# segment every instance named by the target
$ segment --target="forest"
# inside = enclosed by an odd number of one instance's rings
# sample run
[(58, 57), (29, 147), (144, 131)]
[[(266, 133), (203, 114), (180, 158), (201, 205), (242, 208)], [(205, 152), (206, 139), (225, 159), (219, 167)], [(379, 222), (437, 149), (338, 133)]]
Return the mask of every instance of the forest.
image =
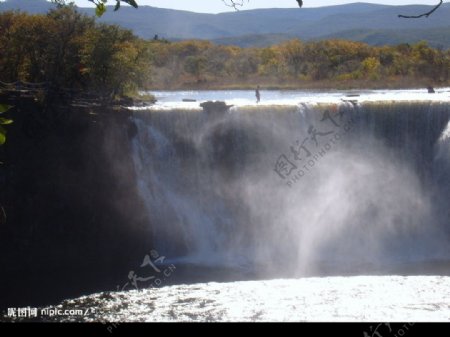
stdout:
[(54, 88), (64, 88), (113, 96), (132, 95), (138, 90), (175, 89), (233, 89), (254, 87), (257, 83), (265, 88), (322, 88), (327, 89), (420, 87), (429, 85), (440, 86), (449, 84), (450, 51), (435, 49), (422, 42), (413, 45), (405, 44), (375, 47), (363, 43), (341, 40), (329, 40), (305, 42), (296, 39), (264, 48), (246, 48), (218, 45), (202, 40), (180, 41), (169, 41), (156, 36), (151, 40), (144, 40), (137, 37), (130, 31), (117, 26), (98, 23), (95, 18), (79, 13), (74, 6), (63, 6), (44, 15), (31, 15), (20, 12), (5, 12), (0, 15), (0, 81), (8, 83), (19, 81), (35, 83), (45, 83)]
[(5, 12), (0, 14), (0, 77), (0, 81), (9, 83), (18, 81), (36, 83), (46, 83), (53, 89), (63, 88), (95, 92), (99, 94), (121, 95), (134, 91), (138, 88), (145, 88), (151, 66), (148, 44), (134, 36), (131, 31), (125, 30), (117, 26), (96, 23), (94, 18), (78, 13), (74, 6), (65, 6), (51, 11), (46, 15), (31, 15), (19, 12)]

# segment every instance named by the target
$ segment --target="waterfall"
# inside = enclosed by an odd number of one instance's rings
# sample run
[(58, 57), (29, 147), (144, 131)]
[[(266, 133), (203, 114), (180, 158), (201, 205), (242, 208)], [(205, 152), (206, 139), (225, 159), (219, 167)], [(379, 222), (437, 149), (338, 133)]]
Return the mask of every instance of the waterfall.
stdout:
[(450, 230), (448, 204), (450, 193), (450, 104), (437, 102), (341, 102), (292, 105), (252, 106), (233, 107), (229, 111), (213, 113), (195, 109), (136, 111), (133, 118), (138, 130), (133, 140), (133, 159), (138, 178), (137, 184), (148, 211), (149, 225), (156, 239), (155, 246), (168, 255), (187, 262), (217, 265), (245, 266), (250, 265), (272, 272), (306, 273), (319, 268), (346, 268), (445, 258), (450, 257)]

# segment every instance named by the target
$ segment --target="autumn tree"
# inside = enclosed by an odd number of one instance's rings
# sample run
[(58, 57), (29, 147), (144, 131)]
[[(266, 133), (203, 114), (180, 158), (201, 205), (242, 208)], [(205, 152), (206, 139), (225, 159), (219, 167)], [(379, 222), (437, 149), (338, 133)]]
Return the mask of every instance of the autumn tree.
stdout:
[(185, 61), (184, 66), (185, 71), (195, 76), (198, 82), (201, 81), (201, 77), (202, 73), (206, 66), (207, 60), (205, 57), (201, 56), (188, 56)]
[(139, 87), (145, 87), (150, 68), (150, 57), (147, 44), (129, 31), (116, 26), (95, 23), (94, 19), (79, 13), (74, 6), (64, 6), (57, 9), (52, 10), (46, 15), (29, 15), (21, 13), (9, 12), (0, 14), (0, 41), (2, 45), (0, 63), (0, 81), (7, 82), (23, 81), (32, 82), (45, 82), (51, 91), (58, 91), (65, 88), (84, 90), (113, 95), (134, 91)]
[(300, 40), (296, 39), (285, 43), (282, 47), (282, 54), (284, 58), (287, 65), (295, 77), (298, 77), (303, 66), (305, 66), (305, 52), (303, 43)]

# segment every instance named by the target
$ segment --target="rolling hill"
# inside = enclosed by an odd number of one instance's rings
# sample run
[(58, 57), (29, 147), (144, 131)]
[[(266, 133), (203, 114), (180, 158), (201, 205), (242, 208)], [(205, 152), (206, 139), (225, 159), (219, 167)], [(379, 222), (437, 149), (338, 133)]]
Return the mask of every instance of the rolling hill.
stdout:
[[(430, 6), (417, 5), (401, 6), (392, 6), (361, 3), (343, 5), (314, 8), (270, 9), (244, 10), (218, 14), (204, 14), (146, 6), (142, 6), (137, 10), (130, 7), (122, 7), (120, 11), (114, 13), (111, 9), (99, 20), (106, 23), (113, 23), (132, 30), (138, 35), (145, 38), (152, 38), (155, 34), (168, 39), (206, 39), (221, 44), (232, 44), (242, 46), (265, 46), (296, 37), (305, 40), (334, 38), (361, 41), (375, 45), (408, 43), (426, 40), (432, 45), (450, 49), (450, 4), (446, 2), (432, 17), (418, 20), (401, 19), (396, 16), (400, 13), (405, 14), (416, 14), (428, 10)], [(53, 5), (43, 0), (8, 0), (0, 3), (0, 11), (18, 9), (34, 13), (45, 13)], [(80, 8), (83, 12), (93, 15), (93, 8)]]

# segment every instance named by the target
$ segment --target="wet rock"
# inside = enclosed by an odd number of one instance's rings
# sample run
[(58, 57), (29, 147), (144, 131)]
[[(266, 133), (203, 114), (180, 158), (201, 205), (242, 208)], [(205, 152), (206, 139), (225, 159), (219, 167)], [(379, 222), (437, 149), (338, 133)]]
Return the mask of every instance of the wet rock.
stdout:
[(225, 102), (221, 101), (208, 101), (200, 104), (204, 111), (208, 113), (223, 113), (228, 111), (233, 105), (227, 105)]

